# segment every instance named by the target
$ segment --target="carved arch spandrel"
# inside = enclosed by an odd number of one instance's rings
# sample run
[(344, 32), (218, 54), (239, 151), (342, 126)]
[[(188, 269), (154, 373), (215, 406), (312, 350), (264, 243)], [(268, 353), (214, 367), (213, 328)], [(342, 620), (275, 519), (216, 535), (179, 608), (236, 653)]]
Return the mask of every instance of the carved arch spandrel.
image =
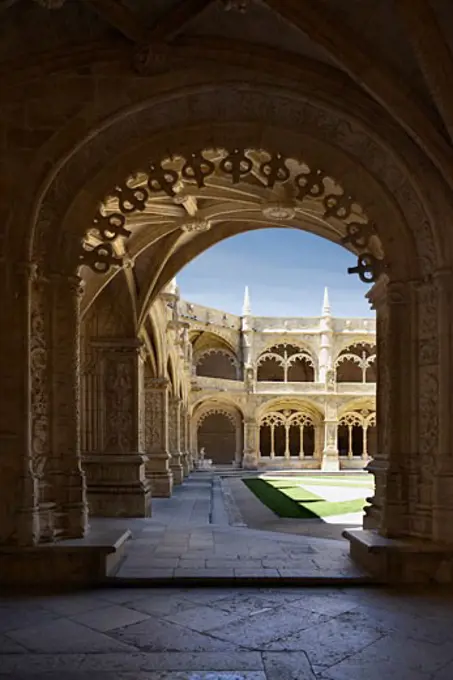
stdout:
[[(428, 250), (425, 249), (423, 256), (423, 257), (426, 262), (426, 258), (428, 255)], [(411, 210), (413, 216), (414, 214), (414, 203), (413, 206)], [(384, 201), (383, 203), (388, 203), (388, 201)], [(143, 144), (142, 146), (142, 154), (143, 152)], [(84, 208), (86, 209), (87, 207), (85, 204)], [(53, 196), (52, 198), (54, 199), (55, 197)], [(284, 110), (288, 110), (287, 108)], [(94, 189), (95, 189), (94, 185), (93, 188)], [(395, 224), (394, 221), (393, 224)], [(401, 252), (403, 252), (402, 250)], [(415, 204), (416, 206), (416, 203)]]

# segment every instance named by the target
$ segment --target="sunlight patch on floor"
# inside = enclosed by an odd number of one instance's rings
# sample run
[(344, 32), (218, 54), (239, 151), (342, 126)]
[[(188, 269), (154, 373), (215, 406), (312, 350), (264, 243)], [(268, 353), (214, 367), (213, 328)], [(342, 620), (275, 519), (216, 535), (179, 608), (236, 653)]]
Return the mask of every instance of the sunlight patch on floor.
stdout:
[(314, 485), (306, 484), (298, 484), (299, 487), (319, 496), (329, 502), (337, 502), (360, 499), (365, 499), (369, 494), (369, 488), (358, 488)]

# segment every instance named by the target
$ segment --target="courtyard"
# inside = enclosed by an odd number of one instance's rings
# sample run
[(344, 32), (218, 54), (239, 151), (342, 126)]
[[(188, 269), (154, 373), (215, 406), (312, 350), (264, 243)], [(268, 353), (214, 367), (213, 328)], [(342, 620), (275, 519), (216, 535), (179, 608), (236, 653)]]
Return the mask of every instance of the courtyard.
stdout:
[(297, 476), (262, 475), (258, 477), (243, 480), (247, 487), (271, 510), (278, 516), (284, 518), (307, 519), (321, 519), (326, 522), (335, 524), (350, 523), (360, 525), (363, 520), (364, 509), (368, 504), (366, 499), (373, 495), (374, 487), (374, 478), (366, 473), (362, 474), (335, 476), (325, 474)]

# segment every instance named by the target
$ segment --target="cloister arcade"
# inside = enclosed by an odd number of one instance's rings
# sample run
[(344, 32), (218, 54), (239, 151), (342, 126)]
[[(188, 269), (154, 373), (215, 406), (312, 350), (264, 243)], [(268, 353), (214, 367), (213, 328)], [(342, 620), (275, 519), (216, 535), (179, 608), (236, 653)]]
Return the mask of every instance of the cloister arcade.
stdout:
[[(205, 35), (193, 30), (194, 9), (169, 15), (160, 3), (123, 15), (101, 8), (92, 33), (80, 19), (93, 11), (92, 4), (60, 1), (51, 22), (45, 8), (26, 2), (20, 23), (3, 22), (2, 70), (0, 233), (0, 382), (3, 392), (0, 414), (0, 513), (1, 577), (50, 578), (52, 570), (69, 581), (83, 562), (70, 563), (61, 541), (88, 540), (90, 514), (149, 515), (151, 495), (167, 495), (193, 465), (197, 452), (191, 446), (193, 400), (219, 395), (217, 380), (228, 380), (243, 414), (242, 466), (257, 467), (260, 409), (277, 394), (284, 399), (295, 384), (311, 390), (310, 401), (324, 414), (323, 465), (338, 464), (338, 422), (348, 399), (373, 396), (372, 365), (376, 365), (376, 449), (368, 468), (375, 476), (375, 493), (365, 516), (364, 531), (350, 536), (352, 556), (380, 574), (405, 580), (416, 572), (431, 580), (453, 581), (452, 333), (453, 170), (450, 37), (442, 34), (452, 12), (446, 8), (429, 26), (407, 1), (396, 19), (395, 2), (374, 3), (386, 7), (385, 31), (377, 31), (363, 2), (338, 14), (337, 2), (301, 4), (290, 0), (265, 0), (262, 22), (244, 12), (246, 27), (218, 36), (219, 20), (207, 17)], [(359, 320), (351, 320), (355, 343), (376, 342), (375, 361), (367, 354), (330, 363), (340, 349), (332, 344), (337, 334), (351, 332), (328, 312), (300, 328), (292, 318), (257, 329), (248, 309), (239, 319), (214, 310), (203, 324), (182, 312), (170, 283), (184, 265), (219, 241), (245, 231), (275, 226), (307, 230), (348, 249), (358, 259), (351, 271), (371, 286), (367, 296), (377, 315), (373, 332)], [(205, 331), (217, 316), (224, 342), (233, 345), (244, 371), (233, 379), (194, 375), (189, 329)], [(319, 341), (313, 366), (303, 357), (304, 377), (291, 381), (290, 356), (277, 353), (284, 380), (255, 380), (256, 361), (263, 351), (282, 344), (304, 349), (316, 325)], [(360, 378), (338, 380), (349, 360), (360, 372)], [(161, 26), (152, 44), (146, 26)], [(265, 329), (266, 343), (252, 345)], [(200, 364), (209, 373), (209, 353)], [(389, 30), (396, 53), (389, 54)]]

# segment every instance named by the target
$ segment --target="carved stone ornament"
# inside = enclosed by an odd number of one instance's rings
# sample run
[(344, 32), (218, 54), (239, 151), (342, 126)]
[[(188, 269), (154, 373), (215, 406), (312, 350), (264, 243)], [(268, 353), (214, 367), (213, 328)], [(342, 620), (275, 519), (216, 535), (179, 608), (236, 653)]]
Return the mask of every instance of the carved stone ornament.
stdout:
[[(298, 203), (309, 199), (317, 198), (322, 200), (323, 218), (343, 221), (346, 234), (342, 239), (342, 244), (352, 246), (358, 254), (358, 262), (356, 267), (348, 269), (348, 273), (357, 273), (364, 283), (374, 282), (386, 267), (380, 253), (374, 254), (373, 248), (379, 241), (375, 227), (367, 218), (357, 201), (336, 182), (336, 192), (332, 193), (331, 182), (325, 172), (317, 168), (311, 169), (299, 159), (288, 158), (279, 153), (273, 153), (260, 151), (260, 159), (256, 159), (252, 149), (223, 149), (212, 150), (202, 149), (183, 155), (174, 153), (149, 163), (143, 183), (139, 185), (130, 182), (130, 177), (110, 191), (109, 196), (118, 206), (109, 215), (105, 205), (98, 211), (86, 233), (96, 229), (102, 242), (94, 247), (85, 241), (80, 256), (80, 263), (88, 266), (97, 273), (106, 273), (113, 266), (122, 266), (122, 259), (115, 255), (114, 244), (117, 238), (127, 238), (131, 232), (125, 227), (129, 214), (146, 209), (149, 199), (153, 194), (161, 192), (174, 199), (179, 191), (184, 198), (190, 193), (190, 185), (196, 184), (199, 189), (205, 188), (206, 179), (216, 173), (228, 177), (234, 185), (243, 180), (249, 175), (258, 175), (263, 183), (270, 189), (284, 184), (296, 197), (295, 201), (277, 201), (262, 204), (262, 213), (266, 218), (277, 221), (294, 219)], [(206, 232), (212, 227), (208, 220), (192, 219), (180, 225), (184, 232)], [(353, 206), (361, 212), (363, 222), (350, 222)], [(301, 171), (292, 179), (290, 168), (298, 165)], [(147, 59), (152, 52), (148, 47)]]
[(267, 219), (281, 221), (293, 219), (296, 215), (296, 211), (294, 207), (290, 204), (281, 203), (275, 202), (277, 203), (270, 203), (262, 207), (262, 213)]
[(195, 232), (199, 233), (209, 231), (211, 228), (211, 222), (208, 220), (191, 220), (193, 221), (185, 222), (182, 226), (181, 224), (181, 229), (186, 232), (191, 233)]

